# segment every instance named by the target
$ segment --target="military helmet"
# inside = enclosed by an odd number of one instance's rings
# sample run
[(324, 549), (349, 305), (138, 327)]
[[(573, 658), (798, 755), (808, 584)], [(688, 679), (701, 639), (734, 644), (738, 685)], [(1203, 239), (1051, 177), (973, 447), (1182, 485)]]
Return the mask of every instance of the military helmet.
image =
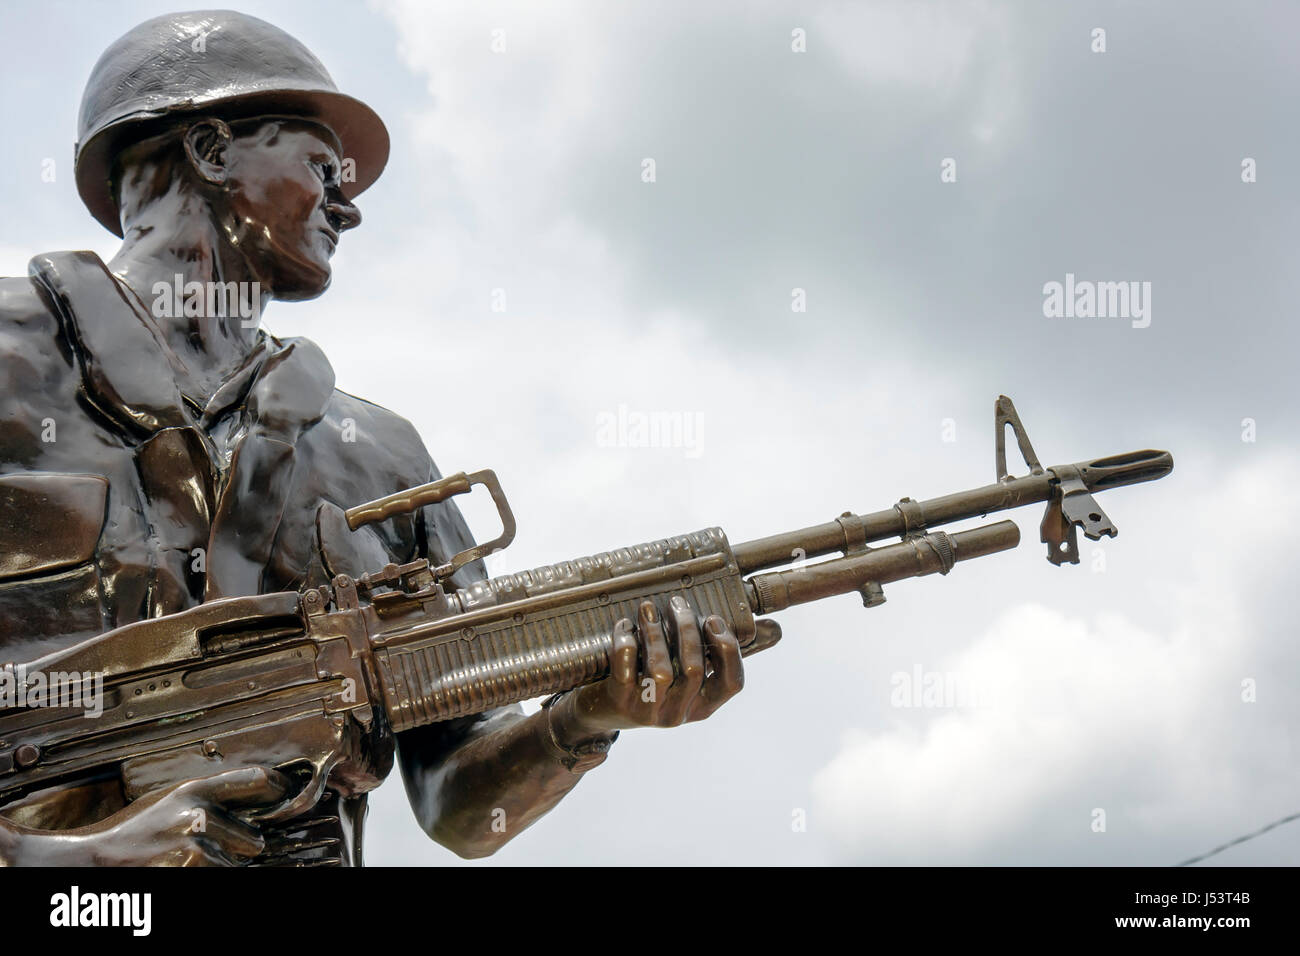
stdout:
[(123, 236), (113, 182), (115, 157), (123, 148), (178, 125), (178, 120), (208, 114), (231, 120), (267, 115), (300, 117), (317, 121), (331, 129), (341, 142), (343, 158), (355, 161), (355, 180), (343, 183), (343, 192), (351, 199), (376, 181), (388, 158), (389, 136), (379, 115), (358, 100), (340, 93), (320, 61), (297, 40), (268, 22), (234, 11), (218, 10), (169, 14), (146, 21), (123, 35), (106, 50), (92, 71), (81, 100), (74, 170), (79, 194), (94, 217), (117, 236)]

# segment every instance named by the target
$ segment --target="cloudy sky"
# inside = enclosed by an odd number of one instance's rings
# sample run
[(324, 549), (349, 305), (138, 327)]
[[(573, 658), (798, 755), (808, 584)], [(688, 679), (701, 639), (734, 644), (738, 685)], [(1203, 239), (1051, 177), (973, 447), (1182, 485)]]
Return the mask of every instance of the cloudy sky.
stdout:
[[(991, 482), (994, 397), (1012, 395), (1044, 463), (1069, 462), (1146, 447), (1170, 448), (1178, 463), (1171, 478), (1103, 496), (1121, 536), (1059, 570), (1044, 561), (1035, 508), (1015, 513), (1025, 541), (1018, 550), (888, 589), (888, 604), (866, 612), (851, 595), (781, 615), (786, 640), (748, 663), (746, 691), (706, 723), (630, 733), (557, 809), (483, 865), (562, 863), (1172, 864), (1300, 809), (1300, 658), (1293, 621), (1293, 532), (1300, 520), (1293, 304), (1296, 300), (1298, 10), (1287, 3), (659, 3), (242, 3), (307, 43), (341, 86), (384, 116), (394, 144), (387, 173), (359, 201), (366, 221), (341, 243), (332, 288), (316, 302), (273, 305), (264, 321), (277, 334), (312, 336), (333, 360), (340, 386), (412, 419), (444, 471), (496, 468), (521, 523), (517, 542), (492, 568), (504, 572), (718, 523), (735, 541)], [(109, 40), (173, 4), (123, 1), (112, 5), (54, 2), (5, 9), (0, 106), (0, 275), (21, 275), (35, 252), (83, 247), (111, 257), (116, 243), (81, 207), (70, 175), (77, 105), (89, 70)], [(420, 834), (396, 778), (374, 797), (367, 840), (371, 864), (467, 865)], [(1149, 320), (1044, 316), (1045, 284), (1077, 280), (1149, 283)], [(621, 409), (691, 422), (690, 440), (673, 447), (610, 447), (597, 425)], [(901, 676), (921, 672), (979, 692), (954, 706), (897, 707)], [(1300, 823), (1219, 854), (1213, 863), (1296, 863)], [(470, 523), (491, 534), (490, 512), (473, 502)]]

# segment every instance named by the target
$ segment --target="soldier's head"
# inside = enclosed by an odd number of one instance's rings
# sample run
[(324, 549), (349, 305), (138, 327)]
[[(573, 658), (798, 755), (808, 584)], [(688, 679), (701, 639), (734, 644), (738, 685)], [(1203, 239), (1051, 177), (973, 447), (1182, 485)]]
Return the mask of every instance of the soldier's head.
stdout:
[(76, 163), (77, 188), (94, 217), (119, 236), (156, 231), (209, 229), (230, 253), (243, 257), (251, 272), (276, 299), (303, 299), (318, 295), (329, 285), (331, 256), (340, 234), (361, 221), (352, 199), (379, 176), (388, 155), (388, 136), (381, 120), (365, 105), (338, 92), (322, 65), (296, 40), (266, 22), (230, 11), (205, 11), (157, 17), (131, 30), (108, 49), (93, 70), (82, 101)]
[(196, 117), (173, 132), (130, 145), (115, 157), (112, 180), (119, 219), (126, 236), (146, 230), (185, 228), (187, 219), (195, 218), (246, 261), (253, 276), (278, 299), (308, 299), (323, 292), (330, 280), (330, 259), (343, 231), (360, 223), (360, 213), (343, 192), (343, 150), (335, 133), (322, 124), (291, 117), (255, 117), (229, 122), (216, 115)]

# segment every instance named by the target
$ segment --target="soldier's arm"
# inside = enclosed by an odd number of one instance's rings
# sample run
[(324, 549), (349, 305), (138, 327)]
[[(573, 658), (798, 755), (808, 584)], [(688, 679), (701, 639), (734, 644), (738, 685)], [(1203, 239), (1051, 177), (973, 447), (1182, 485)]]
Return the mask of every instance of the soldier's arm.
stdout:
[[(398, 734), (398, 758), (410, 802), (422, 829), (433, 839), (464, 858), (489, 856), (555, 806), (599, 757), (575, 763), (570, 755), (584, 750), (598, 754), (608, 747), (612, 735), (576, 731), (569, 702), (562, 699), (556, 707), (526, 717), (517, 705), (408, 731)], [(467, 525), (453, 501), (427, 508), (420, 518), (425, 548), (435, 560), (444, 560), (474, 543)], [(454, 582), (461, 587), (487, 576), (480, 561), (459, 570)], [(434, 467), (429, 480), (441, 477)]]
[(674, 597), (663, 614), (650, 600), (642, 603), (636, 621), (619, 620), (612, 636), (610, 676), (561, 695), (533, 716), (524, 717), (516, 710), (498, 711), (483, 718), (434, 725), (399, 736), (399, 755), (411, 802), (424, 829), (439, 842), (463, 856), (486, 856), (533, 823), (574, 787), (581, 773), (600, 762), (619, 730), (635, 727), (669, 727), (707, 718), (742, 689), (743, 673), (739, 643), (721, 617), (711, 616), (702, 620), (684, 598)]
[(232, 865), (258, 855), (265, 845), (260, 833), (234, 815), (240, 808), (270, 806), (283, 799), (288, 790), (287, 781), (274, 771), (257, 768), (243, 768), (162, 788), (87, 826), (55, 830), (38, 829), (16, 822), (0, 812), (0, 866), (61, 866)]
[[(549, 737), (548, 714), (545, 710), (526, 717), (517, 707), (501, 709), (483, 717), (463, 719), (411, 730), (399, 735), (399, 760), (410, 802), (421, 826), (430, 837), (465, 858), (476, 858), (490, 855), (554, 807), (576, 785), (583, 772), (581, 765), (569, 770)], [(574, 748), (583, 739), (564, 730), (561, 720), (554, 721), (561, 743)]]

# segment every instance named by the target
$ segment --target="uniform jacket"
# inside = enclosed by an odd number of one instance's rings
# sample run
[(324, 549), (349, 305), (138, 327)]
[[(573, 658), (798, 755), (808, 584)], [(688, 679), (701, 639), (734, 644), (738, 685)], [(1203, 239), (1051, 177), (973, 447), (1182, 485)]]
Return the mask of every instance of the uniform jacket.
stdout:
[[(334, 373), (320, 348), (304, 338), (280, 340), (264, 333), (250, 358), (201, 409), (179, 393), (173, 371), (176, 360), (151, 314), (92, 252), (57, 252), (32, 258), (27, 278), (0, 278), (0, 661), (23, 662), (126, 623), (182, 610), (207, 599), (323, 585), (338, 572), (355, 576), (422, 555), (440, 562), (473, 543), (466, 524), (452, 502), (351, 533), (342, 519), (342, 509), (441, 477), (411, 423), (393, 413), (334, 388)], [(484, 576), (480, 563), (458, 571), (457, 587)]]

